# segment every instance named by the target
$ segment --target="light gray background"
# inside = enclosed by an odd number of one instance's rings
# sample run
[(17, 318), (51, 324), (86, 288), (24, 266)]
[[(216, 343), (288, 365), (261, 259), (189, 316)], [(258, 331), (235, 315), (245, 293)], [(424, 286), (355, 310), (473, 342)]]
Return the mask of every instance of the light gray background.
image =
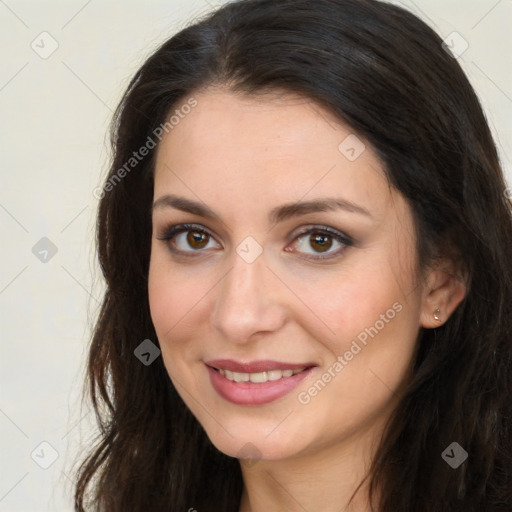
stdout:
[[(0, 434), (2, 467), (0, 477), (0, 512), (72, 511), (70, 469), (81, 443), (86, 444), (92, 433), (93, 415), (78, 407), (89, 333), (103, 291), (94, 256), (94, 217), (98, 202), (92, 194), (108, 166), (107, 129), (112, 112), (131, 76), (156, 46), (194, 17), (220, 4), (204, 0), (126, 1), (44, 1), (0, 0), (0, 113), (0, 224), (1, 228), (0, 313), (1, 317), (0, 388)], [(418, 14), (445, 38), (456, 30), (470, 46), (459, 58), (482, 102), (498, 144), (508, 179), (512, 182), (512, 81), (511, 0), (404, 0), (399, 2)], [(37, 259), (31, 249), (43, 237), (48, 237), (59, 250), (46, 264)], [(31, 44), (44, 53), (51, 49), (51, 40), (40, 34), (46, 30), (59, 44), (54, 54), (42, 59)], [(59, 456), (47, 470), (39, 466), (51, 463), (54, 449)]]

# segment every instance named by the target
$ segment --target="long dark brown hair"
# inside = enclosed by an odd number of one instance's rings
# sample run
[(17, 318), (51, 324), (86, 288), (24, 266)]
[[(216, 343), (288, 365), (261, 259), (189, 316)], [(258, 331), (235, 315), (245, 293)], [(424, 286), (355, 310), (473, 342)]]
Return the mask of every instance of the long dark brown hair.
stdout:
[[(381, 159), (389, 182), (407, 199), (413, 213), (417, 235), (418, 260), (424, 269), (438, 257), (458, 258), (465, 273), (467, 296), (447, 321), (436, 329), (421, 329), (413, 375), (386, 430), (370, 472), (371, 492), (380, 494), (378, 512), (510, 512), (512, 505), (512, 230), (511, 204), (494, 142), (480, 104), (456, 58), (443, 48), (441, 38), (423, 22), (402, 8), (374, 0), (238, 0), (225, 5), (168, 39), (142, 66), (131, 81), (116, 112), (112, 126), (113, 161), (99, 205), (96, 247), (107, 287), (90, 346), (86, 392), (94, 407), (99, 427), (98, 439), (77, 470), (75, 511), (133, 512), (206, 511), (238, 512), (243, 485), (239, 461), (218, 451), (175, 391), (161, 359), (146, 367), (133, 353), (145, 338), (158, 345), (148, 304), (148, 270), (151, 242), (151, 211), (155, 149), (128, 168), (126, 164), (180, 104), (209, 85), (220, 85), (231, 91), (248, 94), (269, 91), (289, 91), (314, 100), (368, 140)], [(455, 470), (448, 465), (441, 453), (455, 441), (468, 452), (468, 459)]]

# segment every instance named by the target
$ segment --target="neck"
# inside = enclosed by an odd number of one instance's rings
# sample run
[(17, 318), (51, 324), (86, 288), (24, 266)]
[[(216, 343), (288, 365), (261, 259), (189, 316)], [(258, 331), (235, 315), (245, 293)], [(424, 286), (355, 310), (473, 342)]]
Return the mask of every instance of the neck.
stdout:
[(367, 474), (376, 447), (375, 438), (368, 440), (372, 433), (368, 432), (357, 439), (344, 440), (336, 445), (331, 444), (313, 452), (278, 461), (261, 460), (250, 466), (241, 463), (244, 486), (239, 512), (265, 512), (277, 510), (286, 510), (290, 512), (303, 512), (307, 510), (321, 510), (325, 512), (371, 512), (368, 497), (368, 478), (355, 494), (357, 488)]

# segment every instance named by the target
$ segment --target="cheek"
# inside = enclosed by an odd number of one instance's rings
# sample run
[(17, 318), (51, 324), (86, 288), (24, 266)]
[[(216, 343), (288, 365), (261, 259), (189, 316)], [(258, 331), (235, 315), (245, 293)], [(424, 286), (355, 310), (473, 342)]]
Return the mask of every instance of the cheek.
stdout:
[(215, 284), (215, 277), (211, 270), (201, 270), (197, 268), (172, 265), (164, 250), (152, 256), (148, 278), (148, 293), (151, 317), (160, 345), (164, 362), (169, 372), (183, 371), (183, 365), (198, 359), (200, 354), (201, 342), (209, 334), (202, 330), (205, 323), (213, 294), (213, 288)]
[(177, 313), (177, 307), (179, 303), (176, 296), (177, 287), (171, 278), (171, 274), (167, 273), (163, 264), (156, 258), (152, 256), (148, 278), (148, 293), (151, 317), (159, 338), (165, 332), (172, 327), (173, 320)]
[[(396, 280), (393, 273), (381, 271), (377, 272), (357, 273), (352, 276), (346, 275), (334, 285), (326, 285), (323, 289), (332, 300), (326, 301), (325, 295), (317, 292), (312, 297), (321, 308), (316, 311), (335, 334), (326, 330), (315, 338), (323, 345), (329, 355), (325, 360), (321, 374), (302, 388), (298, 401), (305, 406), (301, 410), (304, 429), (316, 430), (315, 422), (324, 424), (323, 436), (330, 439), (356, 430), (383, 412), (397, 394), (397, 390), (408, 376), (413, 359), (418, 328), (415, 298), (408, 294)], [(316, 418), (314, 423), (309, 423), (308, 418)], [(322, 309), (322, 296), (325, 305)]]
[(363, 383), (371, 388), (379, 377), (392, 385), (397, 384), (407, 370), (412, 359), (419, 327), (419, 313), (420, 307), (417, 293), (411, 293), (411, 284), (406, 282), (406, 277), (398, 281), (393, 268), (388, 265), (377, 265), (373, 259), (372, 265), (362, 266), (354, 271), (338, 273), (315, 283), (315, 287), (309, 287), (308, 297), (311, 302), (316, 317), (321, 318), (323, 326), (320, 331), (304, 325), (327, 350), (328, 355), (324, 361), (329, 367), (342, 356), (343, 373), (348, 380), (344, 385), (351, 387)]
[(394, 320), (397, 306), (393, 310), (393, 305), (397, 302), (403, 305), (404, 297), (400, 285), (391, 273), (378, 266), (373, 266), (368, 268), (351, 269), (350, 271), (336, 272), (316, 279), (313, 286), (311, 280), (303, 280), (294, 285), (295, 289), (299, 290), (298, 295), (306, 298), (308, 305), (314, 317), (320, 320), (323, 327), (319, 334), (318, 339), (324, 339), (343, 344), (343, 340), (351, 339), (366, 328), (373, 326), (377, 322), (382, 322), (381, 315), (386, 315)]
[(151, 317), (159, 341), (163, 359), (167, 369), (171, 370), (169, 363), (176, 359), (169, 357), (180, 345), (175, 342), (169, 344), (170, 339), (177, 340), (183, 320), (186, 316), (186, 307), (191, 299), (188, 294), (193, 287), (186, 286), (177, 273), (171, 272), (162, 257), (152, 256), (148, 279), (148, 294)]
[(358, 336), (364, 341), (365, 334), (379, 332), (379, 336), (404, 334), (418, 328), (415, 323), (419, 306), (419, 288), (414, 286), (414, 276), (409, 259), (398, 253), (396, 249), (400, 244), (407, 246), (407, 240), (397, 240), (396, 244), (385, 244), (367, 251), (349, 271), (330, 281), (328, 294), (333, 297), (332, 305), (326, 309), (326, 315), (335, 331), (352, 339)]
[(166, 370), (174, 385), (178, 389), (178, 384), (183, 381), (184, 368), (179, 355), (185, 351), (179, 349), (185, 345), (179, 342), (180, 331), (185, 313), (184, 307), (189, 302), (186, 294), (189, 287), (183, 287), (178, 279), (169, 272), (164, 271), (165, 267), (152, 260), (148, 281), (148, 293), (151, 317), (158, 339), (161, 351), (161, 356)]
[(152, 252), (148, 278), (148, 294), (152, 320), (158, 334), (169, 334), (169, 330), (177, 331), (182, 324), (186, 324), (189, 314), (193, 314), (194, 305), (198, 305), (205, 292), (202, 286), (196, 272), (195, 274), (184, 268), (178, 269), (170, 263), (169, 258), (162, 249)]

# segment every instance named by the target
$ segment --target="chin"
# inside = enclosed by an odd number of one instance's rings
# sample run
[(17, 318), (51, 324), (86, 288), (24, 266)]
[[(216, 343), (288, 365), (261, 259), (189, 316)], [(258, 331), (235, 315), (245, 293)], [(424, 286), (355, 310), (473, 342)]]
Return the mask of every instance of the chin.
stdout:
[[(286, 432), (280, 432), (278, 435), (269, 428), (259, 428), (253, 421), (247, 423), (239, 424), (235, 429), (235, 425), (226, 425), (226, 431), (220, 426), (216, 425), (213, 431), (206, 429), (206, 432), (213, 445), (220, 451), (228, 456), (240, 459), (247, 459), (255, 461), (260, 460), (280, 460), (287, 459), (294, 456), (300, 450), (305, 447), (297, 446), (296, 440), (302, 438)], [(291, 439), (295, 442), (294, 446), (290, 446)], [(266, 432), (271, 432), (270, 435)]]

